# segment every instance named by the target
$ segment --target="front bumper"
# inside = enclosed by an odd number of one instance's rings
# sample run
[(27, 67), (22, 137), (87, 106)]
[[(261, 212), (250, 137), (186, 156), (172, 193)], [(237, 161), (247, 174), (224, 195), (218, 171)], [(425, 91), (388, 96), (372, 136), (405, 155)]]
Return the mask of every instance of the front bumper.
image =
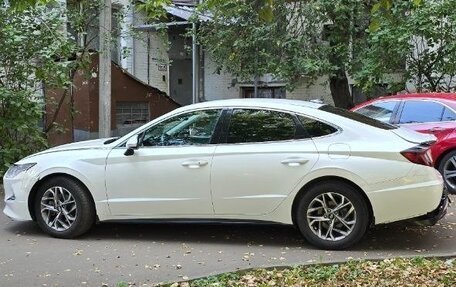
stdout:
[(434, 210), (422, 216), (418, 217), (414, 219), (415, 222), (421, 225), (434, 225), (441, 219), (446, 215), (447, 211), (450, 201), (447, 190), (445, 189), (442, 195), (442, 197), (439, 206)]
[(5, 200), (5, 207), (3, 211), (5, 215), (6, 215), (10, 218), (17, 221), (23, 221), (32, 220), (28, 207), (28, 203), (24, 201), (10, 200)]
[(4, 200), (5, 204), (4, 211), (3, 209), (4, 214), (14, 220), (21, 221), (32, 220), (29, 209), (28, 204), (28, 197), (33, 185), (37, 182), (38, 178), (34, 172), (32, 167), (32, 170), (27, 171), (13, 178), (4, 177), (3, 180), (5, 196)]

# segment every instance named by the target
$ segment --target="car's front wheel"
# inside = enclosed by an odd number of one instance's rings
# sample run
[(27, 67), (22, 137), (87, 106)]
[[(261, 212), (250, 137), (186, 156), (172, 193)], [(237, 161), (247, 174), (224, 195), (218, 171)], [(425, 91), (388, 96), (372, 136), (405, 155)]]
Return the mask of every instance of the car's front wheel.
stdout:
[(34, 207), (35, 214), (38, 224), (42, 230), (55, 237), (62, 238), (74, 238), (88, 231), (95, 221), (95, 208), (88, 192), (80, 183), (72, 179), (64, 177), (54, 177), (43, 183), (38, 190), (35, 198)]
[(330, 182), (324, 182), (313, 186), (305, 191), (298, 204), (296, 216), (296, 222), (298, 227), (302, 234), (308, 242), (322, 249), (345, 249), (356, 243), (362, 238), (366, 231), (369, 223), (369, 213), (367, 205), (364, 199), (356, 188), (344, 182), (332, 181)]
[(443, 176), (445, 184), (449, 193), (454, 194), (456, 194), (456, 151), (451, 151), (443, 157), (440, 161), (440, 163), (438, 169), (442, 176)]

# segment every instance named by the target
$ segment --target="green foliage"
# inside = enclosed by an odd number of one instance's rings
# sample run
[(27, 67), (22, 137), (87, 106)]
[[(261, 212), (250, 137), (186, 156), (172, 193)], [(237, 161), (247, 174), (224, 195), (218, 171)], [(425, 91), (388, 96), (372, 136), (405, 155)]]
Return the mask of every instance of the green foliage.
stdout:
[(309, 85), (313, 84), (318, 77), (329, 76), (331, 92), (336, 105), (346, 108), (350, 107), (352, 103), (348, 87), (347, 73), (352, 69), (354, 50), (361, 50), (365, 42), (365, 32), (369, 24), (372, 1), (360, 0), (326, 0), (302, 1), (278, 0), (274, 1), (264, 0), (249, 1), (245, 0), (209, 0), (198, 6), (199, 12), (211, 15), (213, 20), (200, 25), (197, 35), (199, 41), (215, 62), (219, 70), (224, 70), (243, 80), (249, 80), (258, 75), (269, 74), (286, 83), (288, 90), (292, 90), (302, 80)]
[(15, 10), (18, 11), (22, 11), (34, 6), (38, 5), (42, 5), (54, 2), (57, 0), (9, 0), (8, 3), (9, 1), (10, 8)]
[(239, 273), (226, 273), (216, 276), (212, 276), (205, 278), (198, 279), (192, 282), (191, 286), (198, 287), (214, 286), (221, 287), (236, 286), (235, 283), (236, 282), (240, 280), (241, 276)]
[(153, 21), (161, 20), (165, 20), (167, 17), (167, 13), (165, 7), (167, 5), (168, 5), (172, 4), (172, 0), (147, 0), (145, 1), (137, 4), (137, 8), (139, 11), (143, 11), (148, 17), (150, 19)]
[(31, 96), (28, 90), (13, 91), (0, 86), (0, 177), (6, 170), (10, 164), (27, 155), (46, 147), (46, 141), (44, 135), (38, 127), (40, 121), (42, 116), (42, 109), (41, 105), (34, 101), (29, 100)]
[[(456, 16), (454, 12), (456, 8), (456, 1), (423, 1), (409, 0), (407, 1), (393, 1), (386, 7), (376, 5), (372, 11), (374, 19), (371, 23), (367, 43), (369, 47), (360, 53), (357, 67), (354, 71), (354, 76), (358, 84), (365, 90), (370, 90), (377, 84), (387, 83), (393, 89), (397, 86), (404, 87), (407, 81), (414, 85), (418, 91), (454, 91), (456, 87), (454, 79), (456, 75)], [(395, 71), (401, 73), (394, 76)]]
[(299, 266), (280, 269), (257, 269), (223, 274), (185, 282), (180, 282), (164, 285), (170, 287), (182, 287), (186, 286), (197, 287), (207, 286), (220, 287), (231, 286), (241, 287), (286, 286), (313, 286), (317, 287), (338, 286), (410, 286), (456, 286), (456, 266), (452, 263), (453, 259), (445, 261), (434, 259), (417, 258), (413, 259), (399, 259), (387, 259), (380, 261), (351, 261), (342, 264)]
[(0, 41), (2, 49), (0, 56), (0, 177), (4, 172), (8, 165), (29, 154), (41, 149), (46, 146), (45, 138), (39, 126), (43, 115), (42, 111), (43, 101), (37, 94), (43, 81), (50, 87), (59, 87), (69, 84), (68, 78), (69, 62), (66, 60), (73, 50), (73, 45), (66, 40), (66, 35), (62, 29), (62, 21), (60, 11), (47, 9), (43, 6), (37, 5), (30, 9), (20, 10), (10, 7), (0, 6)]
[(250, 80), (255, 76), (260, 76), (264, 74), (271, 74), (275, 77), (284, 80), (288, 85), (288, 89), (293, 89), (297, 81), (304, 76), (311, 80), (326, 72), (332, 68), (327, 56), (328, 46), (322, 41), (321, 36), (322, 25), (326, 20), (324, 13), (318, 12), (320, 1), (314, 1), (307, 3), (303, 1), (291, 1), (285, 0), (269, 1), (207, 0), (197, 8), (200, 12), (212, 15), (212, 21), (201, 23), (197, 33), (199, 42), (211, 56), (217, 65), (219, 70), (224, 70), (243, 80)]

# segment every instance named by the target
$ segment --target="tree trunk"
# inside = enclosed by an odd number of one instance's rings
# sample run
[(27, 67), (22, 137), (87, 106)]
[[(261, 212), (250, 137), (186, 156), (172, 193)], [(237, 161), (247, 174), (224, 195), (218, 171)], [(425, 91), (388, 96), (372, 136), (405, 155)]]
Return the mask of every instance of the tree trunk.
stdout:
[(254, 81), (254, 98), (258, 98), (258, 81), (259, 77), (256, 75), (255, 74)]
[[(66, 87), (53, 114), (52, 119), (48, 122), (47, 120), (46, 122), (47, 126), (44, 129), (44, 133), (47, 134), (55, 127), (54, 124), (62, 107), (63, 104), (66, 97), (70, 91), (71, 87)], [(74, 83), (76, 72), (76, 70), (72, 70), (70, 73), (70, 79), (71, 83)]]
[(345, 71), (339, 68), (335, 75), (330, 76), (330, 89), (333, 100), (336, 107), (344, 108), (349, 109), (353, 107), (353, 100), (350, 91), (347, 77)]

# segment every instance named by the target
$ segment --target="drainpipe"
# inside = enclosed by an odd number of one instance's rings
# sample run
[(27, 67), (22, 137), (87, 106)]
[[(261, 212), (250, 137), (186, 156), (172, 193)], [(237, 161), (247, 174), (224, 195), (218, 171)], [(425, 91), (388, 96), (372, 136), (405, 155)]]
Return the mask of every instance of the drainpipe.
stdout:
[(198, 66), (197, 68), (198, 47), (196, 41), (196, 23), (192, 23), (192, 98), (192, 102), (197, 104), (198, 100)]
[(147, 82), (150, 86), (150, 51), (151, 45), (150, 34), (151, 33), (147, 32)]

